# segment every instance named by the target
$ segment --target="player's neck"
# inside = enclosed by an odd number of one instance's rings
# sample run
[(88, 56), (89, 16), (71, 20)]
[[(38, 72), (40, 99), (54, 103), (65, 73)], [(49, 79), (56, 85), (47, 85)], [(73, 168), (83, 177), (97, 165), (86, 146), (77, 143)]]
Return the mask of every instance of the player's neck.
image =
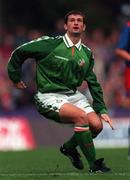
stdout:
[(73, 34), (67, 33), (68, 36), (73, 43), (73, 44), (77, 44), (80, 40), (81, 38), (81, 34)]

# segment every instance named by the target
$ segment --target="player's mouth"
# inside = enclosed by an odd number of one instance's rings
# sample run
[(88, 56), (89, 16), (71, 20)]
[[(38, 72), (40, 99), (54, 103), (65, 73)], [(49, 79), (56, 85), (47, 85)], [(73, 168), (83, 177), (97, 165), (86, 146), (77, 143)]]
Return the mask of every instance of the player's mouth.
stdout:
[(78, 27), (73, 27), (74, 30), (78, 30), (80, 28)]
[(79, 27), (73, 27), (74, 32), (75, 31), (78, 31), (79, 29)]

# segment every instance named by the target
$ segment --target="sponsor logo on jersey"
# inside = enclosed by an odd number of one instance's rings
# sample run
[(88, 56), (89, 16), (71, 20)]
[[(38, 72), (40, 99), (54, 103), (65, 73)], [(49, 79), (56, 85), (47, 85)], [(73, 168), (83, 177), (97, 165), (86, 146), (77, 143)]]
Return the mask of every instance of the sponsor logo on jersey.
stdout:
[(69, 61), (69, 59), (64, 57), (55, 55), (55, 58), (60, 59), (67, 61)]

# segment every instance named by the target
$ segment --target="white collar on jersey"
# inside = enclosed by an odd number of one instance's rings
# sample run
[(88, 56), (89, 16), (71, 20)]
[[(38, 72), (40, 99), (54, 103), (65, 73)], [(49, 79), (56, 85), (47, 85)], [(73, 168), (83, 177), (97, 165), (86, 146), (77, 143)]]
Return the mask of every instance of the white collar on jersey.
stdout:
[(68, 37), (67, 32), (63, 37), (63, 39), (65, 43), (68, 48), (74, 46), (79, 50), (81, 50), (81, 38), (78, 43), (74, 45), (70, 38)]

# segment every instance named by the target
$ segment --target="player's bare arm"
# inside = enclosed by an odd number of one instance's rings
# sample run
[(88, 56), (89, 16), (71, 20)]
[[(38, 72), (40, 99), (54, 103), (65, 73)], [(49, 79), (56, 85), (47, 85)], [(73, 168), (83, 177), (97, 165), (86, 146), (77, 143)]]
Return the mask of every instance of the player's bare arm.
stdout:
[(117, 56), (123, 59), (127, 59), (125, 60), (130, 61), (130, 53), (123, 49), (121, 49), (117, 48), (115, 52)]

